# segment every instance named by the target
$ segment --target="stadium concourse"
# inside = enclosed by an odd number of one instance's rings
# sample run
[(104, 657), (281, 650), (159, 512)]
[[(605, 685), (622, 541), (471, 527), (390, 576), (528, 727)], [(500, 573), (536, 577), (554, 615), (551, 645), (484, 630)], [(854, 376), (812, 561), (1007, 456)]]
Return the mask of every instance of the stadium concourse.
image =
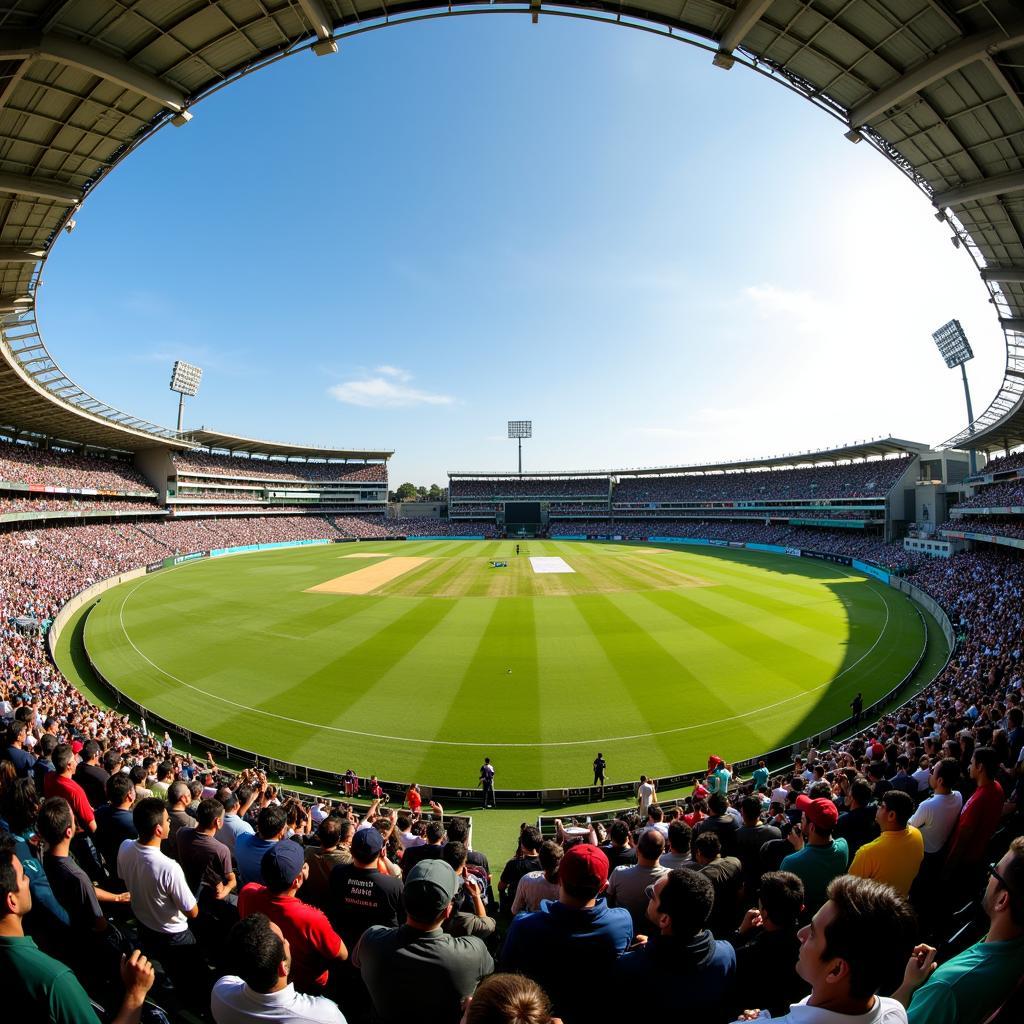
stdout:
[[(131, 518), (130, 500), (108, 496), (108, 513), (95, 522), (16, 518), (0, 536), (3, 581), (0, 708), (7, 734), (0, 770), (0, 882), (6, 905), (0, 921), (0, 962), (50, 993), (53, 1020), (91, 1020), (86, 994), (112, 1019), (164, 1012), (175, 1019), (405, 1020), (411, 1005), (396, 983), (409, 982), (424, 1021), (459, 1021), (462, 998), (476, 992), (478, 1020), (518, 1018), (482, 1016), (492, 1000), (536, 1007), (532, 1020), (592, 1021), (642, 1005), (670, 1014), (680, 1001), (710, 1021), (731, 1021), (750, 1009), (785, 1015), (791, 1002), (832, 995), (826, 963), (841, 973), (843, 1006), (859, 1011), (821, 1020), (973, 1021), (1019, 1019), (1024, 939), (1024, 840), (1020, 839), (1024, 752), (1024, 568), (1017, 548), (994, 542), (933, 560), (866, 533), (750, 521), (560, 521), (560, 529), (663, 535), (814, 547), (903, 572), (946, 610), (960, 640), (942, 674), (910, 702), (826, 749), (804, 749), (794, 764), (762, 766), (749, 778), (733, 777), (724, 750), (692, 794), (655, 797), (639, 777), (637, 806), (518, 827), (519, 812), (472, 836), (466, 820), (410, 791), (393, 793), (395, 809), (372, 800), (388, 765), (360, 765), (342, 800), (288, 794), (255, 769), (229, 771), (116, 712), (93, 705), (50, 661), (43, 633), (66, 600), (96, 581), (177, 553), (267, 542), (457, 533), (467, 524), (427, 517), (280, 512)], [(21, 446), (4, 464), (6, 482), (94, 491), (112, 483), (107, 461)], [(864, 486), (865, 466), (852, 466), (848, 486), (838, 465), (827, 476), (847, 494)], [(236, 468), (227, 456), (193, 457), (192, 466)], [(692, 482), (666, 481), (662, 493), (694, 492)], [(143, 489), (129, 472), (120, 485)]]

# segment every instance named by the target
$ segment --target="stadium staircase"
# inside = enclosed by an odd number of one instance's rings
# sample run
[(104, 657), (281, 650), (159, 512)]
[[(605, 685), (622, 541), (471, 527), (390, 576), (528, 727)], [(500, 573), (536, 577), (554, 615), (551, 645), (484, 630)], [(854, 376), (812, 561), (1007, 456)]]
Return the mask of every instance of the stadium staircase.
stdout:
[(148, 539), (164, 548), (173, 554), (173, 550), (172, 546), (161, 540), (145, 529), (137, 524), (132, 524), (134, 530), (144, 535)]

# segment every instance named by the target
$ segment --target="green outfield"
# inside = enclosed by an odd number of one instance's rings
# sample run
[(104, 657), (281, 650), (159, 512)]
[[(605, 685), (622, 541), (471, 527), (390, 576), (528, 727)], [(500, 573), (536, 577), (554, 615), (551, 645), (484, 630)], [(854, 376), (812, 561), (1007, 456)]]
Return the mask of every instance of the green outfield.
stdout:
[(86, 620), (85, 642), (92, 660), (107, 680), (154, 712), (199, 733), (285, 761), (442, 786), (472, 787), (483, 755), (493, 758), (499, 788), (549, 788), (590, 784), (590, 764), (599, 749), (609, 762), (609, 782), (703, 768), (709, 750), (735, 760), (778, 747), (846, 717), (853, 694), (862, 690), (866, 704), (889, 690), (914, 666), (926, 642), (924, 621), (910, 600), (878, 581), (829, 563), (731, 549), (540, 541), (514, 542), (420, 541), (313, 546), (197, 561), (140, 578), (106, 592)]

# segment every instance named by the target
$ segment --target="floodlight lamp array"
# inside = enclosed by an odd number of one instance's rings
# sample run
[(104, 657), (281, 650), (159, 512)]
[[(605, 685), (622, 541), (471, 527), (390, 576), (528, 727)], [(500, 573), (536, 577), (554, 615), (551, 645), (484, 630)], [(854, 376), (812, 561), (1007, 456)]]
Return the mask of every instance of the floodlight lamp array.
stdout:
[(508, 421), (508, 437), (511, 439), (532, 438), (532, 421), (524, 420), (516, 420), (514, 421)]
[(973, 358), (973, 352), (959, 321), (955, 319), (940, 327), (932, 336), (940, 353), (949, 369), (960, 366)]
[(201, 368), (177, 359), (173, 365), (170, 386), (171, 391), (194, 398), (198, 391), (203, 372)]

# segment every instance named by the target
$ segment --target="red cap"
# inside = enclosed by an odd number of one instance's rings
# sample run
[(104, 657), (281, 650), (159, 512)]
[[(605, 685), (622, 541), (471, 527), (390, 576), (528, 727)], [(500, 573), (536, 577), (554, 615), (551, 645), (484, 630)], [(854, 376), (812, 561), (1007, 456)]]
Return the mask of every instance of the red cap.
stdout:
[(593, 889), (596, 896), (608, 881), (609, 865), (607, 856), (596, 846), (589, 844), (579, 844), (569, 848), (563, 856), (559, 866), (559, 881), (568, 887), (583, 889)]
[(703, 784), (697, 783), (694, 788), (693, 796), (696, 798), (705, 798), (709, 795), (709, 791)]
[(72, 749), (74, 754), (78, 754), (83, 750), (84, 744), (79, 740), (73, 740), (71, 744)]
[(716, 755), (711, 754), (713, 755), (709, 755), (708, 761), (708, 765), (709, 769), (714, 769), (720, 766), (724, 763), (722, 759)]
[(811, 823), (823, 829), (832, 830), (838, 821), (838, 811), (833, 801), (825, 798), (812, 799), (802, 793), (795, 801), (796, 808), (802, 811)]

